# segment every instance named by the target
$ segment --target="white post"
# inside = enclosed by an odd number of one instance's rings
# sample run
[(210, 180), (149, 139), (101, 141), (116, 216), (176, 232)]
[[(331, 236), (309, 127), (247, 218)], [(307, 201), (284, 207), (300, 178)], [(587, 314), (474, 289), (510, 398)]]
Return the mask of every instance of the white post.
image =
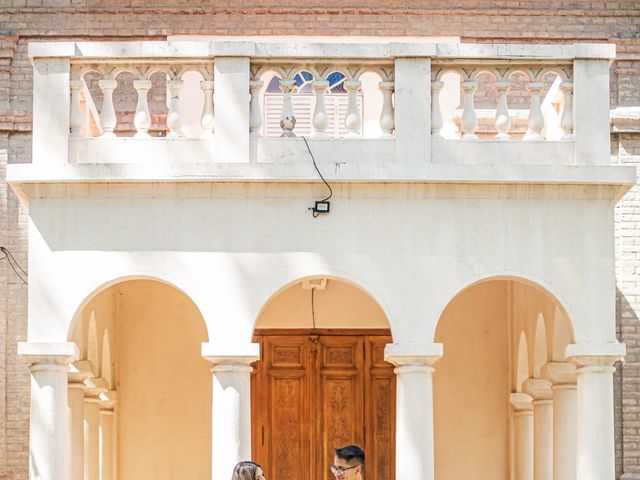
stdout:
[(561, 118), (561, 127), (564, 134), (562, 140), (570, 140), (574, 138), (573, 133), (573, 83), (569, 82), (562, 82), (560, 86), (564, 99), (564, 103)]
[(507, 94), (511, 84), (509, 81), (496, 81), (495, 88), (498, 95), (496, 115), (495, 116), (495, 127), (497, 131), (495, 138), (506, 140), (510, 138), (509, 133), (511, 123), (509, 115), (507, 100)]
[(209, 343), (202, 343), (202, 355), (213, 364), (212, 407), (212, 480), (229, 478), (234, 467), (238, 461), (251, 459), (251, 407), (250, 374), (252, 370), (251, 364), (259, 359), (259, 344), (247, 344), (239, 346), (218, 345)]
[[(429, 163), (431, 158), (431, 117), (430, 113), (431, 97), (431, 58), (419, 58), (396, 58), (394, 65), (395, 103), (395, 152), (396, 162), (411, 163)], [(434, 45), (432, 53), (436, 54)]]
[(116, 128), (117, 119), (113, 102), (113, 92), (117, 86), (117, 81), (114, 79), (110, 79), (106, 80), (100, 80), (98, 84), (103, 93), (103, 101), (99, 119), (103, 129), (102, 137), (108, 138), (112, 138), (116, 136), (114, 132), (115, 126)]
[(530, 93), (530, 108), (528, 122), (528, 129), (523, 138), (524, 141), (539, 140), (545, 140), (541, 133), (544, 127), (544, 118), (541, 107), (541, 92), (545, 85), (541, 82), (529, 82), (526, 87)]
[(134, 137), (139, 138), (149, 138), (148, 130), (151, 124), (151, 117), (147, 100), (148, 92), (152, 86), (151, 80), (134, 80), (133, 85), (137, 93), (137, 101), (136, 112), (134, 118), (134, 124), (137, 131)]
[(539, 378), (527, 380), (524, 384), (524, 388), (527, 393), (532, 396), (533, 400), (534, 444), (534, 480), (553, 480), (553, 409), (551, 384), (548, 380)]
[(567, 346), (566, 355), (577, 367), (577, 478), (581, 480), (610, 480), (615, 478), (614, 424), (613, 401), (613, 384), (614, 362), (622, 359), (626, 351), (624, 344), (611, 343), (607, 344), (575, 344)]
[(82, 123), (83, 118), (82, 116), (80, 95), (83, 85), (83, 80), (70, 80), (71, 94), (70, 126), (71, 131), (70, 136), (72, 138), (77, 138), (81, 137)]
[(610, 141), (610, 93), (609, 66), (615, 55), (615, 45), (609, 45), (612, 51), (611, 59), (578, 59), (574, 60), (573, 75), (574, 88), (573, 93), (574, 128), (576, 157), (575, 164), (580, 165), (608, 165), (610, 161), (611, 150)]
[(329, 82), (325, 80), (314, 80), (312, 83), (312, 87), (315, 93), (316, 101), (313, 116), (313, 124), (314, 132), (312, 136), (315, 139), (325, 139), (329, 138), (326, 132), (328, 125), (328, 117), (325, 104), (325, 91), (329, 86)]
[(79, 362), (70, 365), (68, 376), (68, 398), (70, 414), (70, 444), (71, 466), (71, 480), (84, 480), (84, 393), (85, 389), (84, 380), (88, 377), (88, 373), (84, 372), (80, 368), (76, 366)]
[(387, 138), (393, 137), (393, 133), (395, 126), (394, 110), (392, 98), (394, 90), (394, 82), (380, 82), (379, 87), (383, 95), (383, 102), (380, 119), (380, 126), (383, 132), (382, 137)]
[(99, 448), (100, 480), (116, 480), (116, 469), (115, 454), (116, 450), (115, 423), (115, 391), (111, 391), (101, 395), (99, 418)]
[(348, 132), (346, 135), (347, 138), (356, 138), (360, 137), (361, 125), (361, 119), (357, 102), (357, 92), (359, 91), (361, 83), (360, 81), (345, 81), (344, 86), (347, 92), (348, 96), (347, 114), (345, 120), (345, 126)]
[(43, 343), (22, 342), (18, 343), (18, 354), (27, 357), (31, 374), (30, 428), (29, 449), (30, 479), (35, 480), (69, 480), (71, 472), (70, 463), (70, 426), (68, 400), (68, 364), (78, 358), (78, 346), (74, 343)]
[(440, 103), (440, 93), (444, 85), (444, 81), (432, 81), (431, 84), (431, 133), (433, 134), (440, 135), (442, 129), (444, 124)]
[(552, 382), (553, 410), (553, 480), (577, 480), (576, 471), (577, 410), (577, 399), (575, 366), (569, 363), (552, 362), (545, 365), (542, 371), (544, 376)]
[[(69, 106), (71, 101), (70, 74), (70, 58), (36, 58), (33, 62), (33, 80), (32, 151), (33, 163), (62, 164), (67, 163), (70, 131), (70, 110)], [(72, 50), (67, 55), (73, 56)]]
[(464, 93), (464, 105), (462, 117), (462, 127), (463, 131), (462, 140), (477, 140), (478, 136), (475, 133), (477, 126), (477, 117), (474, 104), (474, 93), (478, 85), (477, 81), (467, 81), (462, 81), (462, 86)]
[(201, 116), (201, 124), (203, 131), (201, 135), (202, 138), (209, 138), (213, 136), (214, 128), (214, 107), (213, 103), (214, 81), (202, 81), (199, 83), (204, 94), (204, 101), (203, 110)]
[(167, 82), (170, 96), (170, 104), (167, 119), (167, 126), (169, 130), (168, 138), (173, 139), (182, 137), (181, 127), (182, 129), (182, 121), (180, 109), (180, 96), (183, 86), (183, 80), (171, 80)]
[(282, 130), (281, 137), (293, 137), (297, 136), (293, 132), (296, 122), (296, 120), (293, 109), (292, 104), (291, 94), (296, 85), (294, 80), (290, 79), (282, 79), (280, 82), (280, 88), (283, 93), (283, 101), (280, 119), (280, 126)]
[(250, 97), (249, 93), (250, 71), (250, 61), (248, 57), (215, 57), (214, 62), (214, 96), (215, 114), (214, 118), (216, 137), (214, 156), (217, 162), (230, 163), (250, 163), (250, 157)]
[(510, 402), (513, 410), (515, 437), (515, 480), (533, 480), (534, 476), (534, 429), (532, 399), (528, 394), (522, 393), (512, 393), (510, 396)]
[(261, 129), (263, 121), (263, 116), (260, 103), (260, 95), (264, 82), (259, 80), (255, 81), (251, 81), (250, 86), (250, 137), (261, 137)]
[(443, 354), (442, 344), (387, 344), (385, 348), (385, 360), (396, 366), (395, 372), (397, 376), (396, 435), (396, 480), (420, 479), (425, 480), (433, 480), (435, 475), (434, 464), (433, 398), (433, 365)]

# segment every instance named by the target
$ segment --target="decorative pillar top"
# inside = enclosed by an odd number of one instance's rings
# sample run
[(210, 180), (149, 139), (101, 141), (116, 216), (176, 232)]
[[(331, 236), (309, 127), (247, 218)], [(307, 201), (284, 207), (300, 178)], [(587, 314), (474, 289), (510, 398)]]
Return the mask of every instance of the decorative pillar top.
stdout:
[(626, 354), (626, 344), (615, 342), (610, 343), (592, 344), (571, 344), (566, 347), (565, 356), (581, 370), (587, 367), (612, 367), (613, 363), (623, 359)]
[(560, 385), (576, 385), (576, 368), (574, 364), (567, 362), (550, 362), (541, 367), (541, 373), (542, 377), (550, 381), (553, 386)]
[(18, 355), (25, 357), (29, 362), (31, 366), (42, 365), (57, 365), (66, 366), (79, 358), (79, 349), (76, 343), (72, 342), (18, 342)]
[(526, 393), (532, 397), (534, 401), (543, 400), (551, 400), (552, 396), (551, 386), (551, 382), (549, 380), (541, 378), (534, 378), (524, 381), (523, 388)]
[(439, 343), (421, 344), (412, 344), (408, 343), (398, 344), (394, 343), (385, 345), (384, 360), (398, 367), (428, 367), (432, 368), (435, 363), (443, 356), (443, 344)]
[(533, 398), (529, 395), (525, 393), (518, 392), (516, 393), (511, 393), (509, 399), (511, 405), (516, 412), (527, 411), (532, 411), (533, 406), (532, 405)]
[(243, 365), (248, 366), (260, 359), (260, 345), (257, 343), (217, 343), (210, 342), (206, 343), (202, 343), (201, 350), (201, 355), (216, 366), (222, 365), (233, 366)]
[(84, 386), (84, 381), (93, 376), (91, 369), (90, 361), (85, 360), (72, 362), (69, 366), (68, 378), (70, 384), (83, 384)]

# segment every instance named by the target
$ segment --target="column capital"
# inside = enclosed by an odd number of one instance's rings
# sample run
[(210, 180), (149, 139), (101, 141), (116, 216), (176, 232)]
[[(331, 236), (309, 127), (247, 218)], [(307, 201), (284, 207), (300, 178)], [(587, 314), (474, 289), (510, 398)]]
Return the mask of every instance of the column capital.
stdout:
[(243, 366), (248, 367), (253, 363), (260, 359), (260, 345), (257, 343), (223, 343), (203, 342), (201, 345), (201, 352), (202, 356), (214, 364), (214, 368), (223, 365), (228, 367), (235, 366)]
[(384, 360), (390, 363), (397, 367), (425, 367), (432, 368), (435, 363), (443, 356), (443, 344), (439, 343), (418, 344), (404, 343), (394, 343), (385, 345)]
[(68, 364), (79, 358), (79, 348), (75, 342), (18, 342), (18, 355), (25, 357), (29, 362), (31, 368), (55, 365), (66, 369)]
[(68, 377), (69, 385), (75, 385), (84, 387), (84, 381), (91, 377), (93, 375), (91, 369), (90, 363), (86, 360), (71, 362), (69, 366)]
[(550, 362), (541, 367), (541, 375), (552, 383), (552, 387), (559, 385), (576, 385), (576, 368), (574, 364), (567, 362)]
[(107, 382), (105, 379), (98, 377), (90, 377), (84, 380), (85, 388), (85, 397), (99, 398), (100, 395), (108, 391), (108, 387)]
[(626, 354), (626, 344), (615, 342), (610, 343), (592, 344), (571, 344), (566, 347), (565, 354), (568, 360), (575, 364), (578, 368), (577, 374), (586, 368), (595, 369), (610, 369), (615, 362), (623, 359)]
[(526, 393), (532, 397), (534, 402), (541, 400), (551, 400), (552, 396), (551, 386), (551, 382), (549, 380), (541, 378), (532, 378), (525, 381), (523, 385), (523, 388)]
[(532, 403), (534, 399), (526, 393), (518, 392), (516, 393), (510, 393), (509, 401), (515, 412), (532, 412), (533, 407)]
[(113, 413), (114, 408), (117, 401), (117, 392), (113, 390), (109, 390), (104, 392), (99, 395), (100, 404), (100, 412), (104, 414)]

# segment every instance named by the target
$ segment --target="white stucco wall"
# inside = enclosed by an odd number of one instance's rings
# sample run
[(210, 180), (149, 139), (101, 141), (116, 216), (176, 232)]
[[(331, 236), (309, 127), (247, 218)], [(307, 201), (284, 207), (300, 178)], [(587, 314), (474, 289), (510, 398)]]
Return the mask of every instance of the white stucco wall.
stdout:
[(392, 184), (335, 185), (331, 214), (313, 219), (307, 208), (326, 191), (319, 184), (200, 184), (104, 185), (74, 185), (42, 187), (30, 204), (30, 279), (29, 341), (66, 341), (74, 313), (99, 289), (122, 278), (143, 277), (156, 278), (173, 284), (191, 297), (206, 321), (211, 342), (249, 342), (258, 313), (273, 294), (291, 282), (306, 276), (336, 276), (361, 286), (377, 300), (390, 321), (395, 342), (432, 342), (438, 318), (450, 300), (463, 288), (487, 277), (520, 276), (548, 290), (566, 310), (575, 327), (576, 342), (615, 342), (612, 193), (607, 187)]

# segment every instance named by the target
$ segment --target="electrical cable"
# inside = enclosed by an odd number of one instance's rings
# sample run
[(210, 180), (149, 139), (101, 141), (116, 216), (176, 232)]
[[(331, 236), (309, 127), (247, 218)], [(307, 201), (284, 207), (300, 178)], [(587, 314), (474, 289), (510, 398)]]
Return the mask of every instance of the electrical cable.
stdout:
[[(317, 166), (316, 161), (312, 152), (305, 136), (300, 136), (304, 141), (306, 146), (314, 165), (315, 169), (322, 180), (327, 187), (329, 191), (329, 195), (320, 202), (325, 202), (329, 200), (332, 196), (333, 192), (331, 187), (325, 179)], [(314, 218), (318, 216), (319, 212), (314, 211), (313, 216)]]
[(12, 269), (18, 278), (27, 286), (28, 282), (23, 276), (28, 278), (28, 274), (19, 264), (15, 259), (13, 255), (8, 249), (3, 246), (0, 246), (0, 250), (4, 255), (0, 260), (4, 260), (6, 259), (9, 265)]

